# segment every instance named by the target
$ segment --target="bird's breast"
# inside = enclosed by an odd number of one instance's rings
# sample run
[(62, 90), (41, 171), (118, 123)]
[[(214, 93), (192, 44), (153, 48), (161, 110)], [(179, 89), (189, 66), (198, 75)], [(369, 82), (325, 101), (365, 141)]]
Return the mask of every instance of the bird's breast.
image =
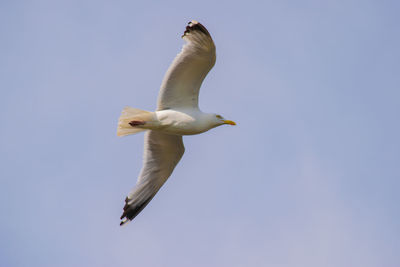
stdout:
[(180, 135), (193, 135), (197, 134), (202, 133), (210, 129), (204, 122), (202, 119), (201, 113), (191, 112), (186, 112), (170, 110), (165, 110), (163, 111), (157, 111), (156, 113), (161, 125), (159, 131), (171, 134)]

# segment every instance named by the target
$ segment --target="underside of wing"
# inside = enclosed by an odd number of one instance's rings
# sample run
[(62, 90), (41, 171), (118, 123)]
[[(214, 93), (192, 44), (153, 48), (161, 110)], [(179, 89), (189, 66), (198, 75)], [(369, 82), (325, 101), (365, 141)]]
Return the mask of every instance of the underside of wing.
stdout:
[(207, 74), (214, 65), (216, 60), (215, 45), (207, 29), (197, 21), (190, 21), (182, 37), (186, 42), (181, 51), (176, 57), (167, 71), (163, 80), (159, 93), (157, 110), (162, 110), (172, 108), (183, 107), (198, 108), (198, 96), (200, 87)]
[(170, 135), (153, 131), (148, 131), (145, 135), (143, 167), (140, 174), (136, 185), (125, 199), (124, 211), (121, 217), (121, 225), (135, 218), (151, 200), (172, 173), (175, 167), (180, 160), (184, 152), (184, 147), (182, 139), (182, 136), (174, 135)]

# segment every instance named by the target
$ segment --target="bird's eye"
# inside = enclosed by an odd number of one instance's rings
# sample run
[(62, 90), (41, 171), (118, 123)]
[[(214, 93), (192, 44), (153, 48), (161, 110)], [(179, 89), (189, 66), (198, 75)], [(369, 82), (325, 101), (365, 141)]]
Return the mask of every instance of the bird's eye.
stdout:
[(222, 119), (222, 116), (218, 115), (215, 116), (219, 119)]

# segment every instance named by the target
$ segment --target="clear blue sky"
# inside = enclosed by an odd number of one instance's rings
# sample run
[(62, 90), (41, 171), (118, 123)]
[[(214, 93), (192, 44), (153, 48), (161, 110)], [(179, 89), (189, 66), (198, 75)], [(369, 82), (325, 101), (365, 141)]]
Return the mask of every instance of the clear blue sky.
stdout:
[[(355, 267), (397, 267), (400, 263), (400, 124), (400, 22), (398, 1), (211, 1), (0, 1), (0, 116), (1, 176), (0, 193), (0, 266), (79, 266), (133, 266), (160, 267), (192, 266)], [(220, 127), (202, 135), (185, 137), (186, 153), (170, 179), (145, 210), (127, 227), (118, 227), (125, 196), (134, 185), (141, 166), (143, 134), (121, 138), (116, 137), (117, 118), (125, 105), (153, 111), (163, 75), (182, 45), (181, 36), (187, 22), (195, 18), (208, 28), (217, 46), (217, 63), (206, 79), (201, 90), (200, 105), (204, 111), (215, 112), (238, 122), (236, 127)]]

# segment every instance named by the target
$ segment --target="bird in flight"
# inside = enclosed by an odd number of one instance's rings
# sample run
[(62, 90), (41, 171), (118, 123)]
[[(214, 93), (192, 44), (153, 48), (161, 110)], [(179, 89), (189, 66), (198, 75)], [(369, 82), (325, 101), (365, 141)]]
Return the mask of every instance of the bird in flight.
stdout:
[(183, 135), (193, 135), (205, 132), (215, 127), (226, 124), (231, 125), (237, 125), (233, 121), (227, 120), (220, 115), (213, 113), (203, 113), (198, 106), (198, 98), (200, 86), (207, 74), (215, 64), (216, 58), (215, 45), (207, 29), (197, 21), (191, 20), (186, 28), (182, 37), (186, 42), (180, 52), (175, 58), (166, 73), (162, 82), (158, 98), (157, 108), (156, 112), (151, 112), (129, 107), (124, 108), (118, 122), (117, 135), (123, 136), (145, 131), (143, 165), (136, 184), (126, 198), (120, 225), (124, 224), (134, 219), (147, 205), (170, 176), (184, 153)]

